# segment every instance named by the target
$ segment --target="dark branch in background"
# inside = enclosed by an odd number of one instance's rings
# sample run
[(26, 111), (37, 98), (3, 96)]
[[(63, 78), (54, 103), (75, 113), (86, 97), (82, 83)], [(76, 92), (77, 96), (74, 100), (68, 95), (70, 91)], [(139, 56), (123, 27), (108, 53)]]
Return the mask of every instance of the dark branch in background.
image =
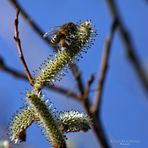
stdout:
[(71, 70), (74, 77), (77, 83), (78, 88), (82, 96), (84, 93), (84, 87), (81, 75), (81, 73), (78, 68), (78, 66), (72, 63), (70, 63)]
[(6, 65), (2, 57), (0, 55), (0, 70), (12, 75), (13, 76), (17, 78), (24, 79), (26, 79), (27, 80), (26, 74), (25, 76), (24, 74), (17, 71), (7, 66)]
[(129, 59), (133, 65), (139, 77), (140, 78), (144, 88), (145, 88), (146, 92), (148, 92), (148, 78), (142, 67), (142, 65), (137, 54), (133, 44), (132, 43), (131, 37), (130, 36), (128, 32), (124, 26), (122, 21), (121, 17), (117, 8), (114, 0), (107, 0), (107, 3), (114, 19), (117, 19), (119, 31), (120, 33), (120, 35), (124, 44), (125, 44), (127, 54)]
[(111, 30), (107, 39), (106, 40), (104, 50), (101, 66), (101, 71), (100, 69), (98, 84), (96, 94), (96, 96), (94, 104), (93, 104), (91, 109), (92, 113), (96, 114), (96, 118), (100, 116), (101, 112), (100, 114), (102, 100), (102, 96), (104, 88), (105, 81), (107, 74), (108, 67), (109, 61), (109, 59), (111, 48), (112, 43), (116, 28), (117, 28), (117, 20), (114, 20), (113, 24), (112, 25)]
[(96, 136), (96, 137), (100, 143), (101, 148), (108, 148), (110, 147), (108, 142), (107, 137), (105, 133), (105, 131), (101, 120), (96, 118), (96, 115), (91, 112), (91, 105), (89, 99), (90, 101), (89, 96), (89, 95), (91, 84), (92, 84), (94, 80), (94, 76), (92, 74), (88, 80), (87, 85), (84, 89), (83, 87), (84, 92), (85, 93), (80, 95), (82, 95), (82, 99), (81, 103), (82, 103), (87, 113), (92, 119), (93, 123), (92, 127), (94, 132)]
[(16, 42), (18, 50), (19, 56), (25, 71), (25, 73), (31, 85), (33, 86), (33, 79), (30, 73), (24, 58), (22, 50), (21, 43), (19, 36), (18, 26), (18, 22), (19, 10), (17, 10), (17, 14), (14, 22), (14, 26), (15, 34), (14, 38)]

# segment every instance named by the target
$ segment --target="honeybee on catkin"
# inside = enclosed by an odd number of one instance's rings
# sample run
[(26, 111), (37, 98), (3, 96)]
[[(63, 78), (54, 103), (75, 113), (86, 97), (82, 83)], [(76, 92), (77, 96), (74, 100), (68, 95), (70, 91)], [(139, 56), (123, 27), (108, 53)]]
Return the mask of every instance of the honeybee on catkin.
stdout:
[(72, 22), (68, 22), (70, 23), (67, 23), (63, 25), (58, 27), (54, 27), (52, 28), (42, 36), (45, 38), (49, 36), (51, 36), (50, 42), (53, 47), (55, 47), (59, 45), (62, 47), (67, 47), (70, 43), (72, 39), (72, 37), (73, 39), (76, 31), (77, 31), (78, 27), (77, 25)]

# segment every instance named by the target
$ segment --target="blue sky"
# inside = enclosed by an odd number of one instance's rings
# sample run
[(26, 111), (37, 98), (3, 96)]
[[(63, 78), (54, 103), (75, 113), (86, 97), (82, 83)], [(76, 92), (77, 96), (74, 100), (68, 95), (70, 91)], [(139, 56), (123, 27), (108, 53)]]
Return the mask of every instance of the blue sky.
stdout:
[[(148, 103), (146, 94), (134, 70), (132, 65), (127, 58), (124, 47), (117, 31), (112, 46), (109, 64), (109, 68), (106, 81), (103, 95), (102, 114), (102, 119), (110, 144), (111, 145), (116, 148), (122, 147), (118, 141), (125, 140), (129, 140), (138, 141), (138, 143), (132, 143), (126, 147), (135, 148), (146, 148), (148, 144), (147, 138), (148, 136), (148, 118), (145, 117), (148, 113)], [(104, 42), (109, 32), (112, 21), (108, 8), (104, 0), (80, 0), (71, 1), (65, 0), (61, 1), (57, 0), (53, 1), (44, 0), (44, 1), (39, 0), (36, 2), (28, 0), (19, 0), (21, 5), (44, 31), (48, 31), (50, 27), (58, 26), (70, 21), (77, 22), (81, 20), (92, 19), (98, 34), (93, 46), (89, 49), (88, 53), (83, 55), (84, 58), (78, 63), (83, 75), (84, 83), (92, 72), (96, 74), (96, 80), (92, 88), (93, 90), (96, 85), (98, 73), (100, 66), (101, 57), (103, 52)], [(116, 1), (120, 10), (124, 24), (131, 34), (132, 36), (136, 51), (143, 65), (143, 67), (148, 73), (148, 52), (147, 48), (148, 28), (147, 30), (148, 22), (148, 3), (144, 0), (125, 0), (123, 1)], [(0, 139), (6, 138), (7, 128), (10, 118), (23, 104), (23, 99), (25, 96), (25, 89), (31, 89), (30, 85), (22, 80), (19, 80), (3, 72), (0, 72), (0, 134)], [(23, 72), (23, 69), (19, 59), (15, 43), (13, 37), (13, 23), (15, 15), (15, 12), (12, 6), (5, 0), (0, 0), (0, 18), (1, 22), (0, 33), (0, 55), (4, 58), (7, 65), (13, 68)], [(54, 54), (49, 46), (41, 40), (38, 36), (24, 20), (21, 16), (20, 18), (19, 29), (22, 42), (23, 50), (28, 66), (31, 72), (39, 67), (39, 66), (49, 54)], [(49, 91), (45, 91), (47, 97), (54, 103), (54, 107), (59, 111), (74, 109), (80, 111), (84, 111), (84, 108), (77, 102), (64, 96)], [(92, 131), (85, 133), (71, 133), (67, 135), (68, 139), (67, 143), (71, 143), (75, 147), (82, 147), (89, 148), (91, 147), (98, 148), (98, 143)], [(27, 142), (21, 146), (32, 148), (49, 147), (49, 145), (42, 134), (40, 129), (35, 124), (28, 129)], [(76, 84), (74, 81), (70, 71), (58, 84), (77, 91)], [(93, 98), (94, 92), (89, 95)]]

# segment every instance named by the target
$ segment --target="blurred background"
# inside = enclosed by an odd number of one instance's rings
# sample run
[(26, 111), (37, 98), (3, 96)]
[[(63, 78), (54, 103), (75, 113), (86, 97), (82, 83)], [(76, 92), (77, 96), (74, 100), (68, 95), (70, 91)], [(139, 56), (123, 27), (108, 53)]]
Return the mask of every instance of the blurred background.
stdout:
[[(144, 87), (126, 53), (126, 50), (117, 30), (115, 34), (111, 48), (108, 71), (103, 92), (101, 111), (101, 118), (109, 145), (116, 148), (125, 146), (133, 148), (146, 148), (148, 145), (148, 127), (147, 129), (148, 121), (147, 115), (148, 113), (148, 92)], [(52, 1), (44, 0), (33, 1), (27, 0), (18, 0), (20, 5), (39, 26), (44, 32), (48, 31), (52, 26), (59, 26), (67, 22), (78, 22), (81, 20), (91, 19), (97, 31), (98, 35), (92, 47), (88, 51), (88, 53), (83, 55), (84, 58), (77, 63), (82, 74), (84, 84), (86, 84), (90, 74), (94, 73), (95, 77), (95, 81), (91, 87), (90, 96), (90, 102), (93, 102), (96, 88), (105, 41), (110, 31), (111, 25), (113, 21), (107, 2), (103, 0), (77, 0), (73, 1), (65, 0), (61, 1), (57, 0)], [(126, 0), (122, 1), (116, 0), (116, 5), (119, 11), (125, 27), (130, 33), (135, 50), (141, 62), (146, 75), (148, 76), (148, 6), (148, 2), (145, 0)], [(25, 98), (25, 91), (31, 88), (30, 84), (22, 79), (16, 78), (0, 69), (0, 140), (8, 140), (8, 126), (12, 116), (24, 103), (23, 98)], [(14, 34), (14, 28), (13, 24), (16, 12), (9, 0), (0, 0), (0, 55), (3, 59), (6, 65), (17, 71), (24, 72), (22, 65), (19, 58), (15, 42), (13, 38)], [(50, 46), (43, 41), (40, 36), (37, 35), (20, 14), (19, 19), (19, 30), (24, 56), (31, 73), (40, 66), (41, 63), (51, 54), (55, 54)], [(68, 140), (66, 141), (70, 148), (96, 148), (100, 147), (99, 143), (93, 131), (89, 130), (88, 132), (70, 133), (66, 134)], [(49, 90), (45, 90), (46, 98), (49, 98), (58, 112), (72, 109), (85, 112), (84, 107), (77, 101), (71, 98)], [(47, 140), (43, 136), (40, 128), (34, 123), (27, 131), (27, 141), (19, 145), (12, 145), (12, 147), (37, 148), (45, 147), (50, 147)], [(78, 93), (77, 85), (72, 75), (70, 69), (62, 80), (55, 83)]]

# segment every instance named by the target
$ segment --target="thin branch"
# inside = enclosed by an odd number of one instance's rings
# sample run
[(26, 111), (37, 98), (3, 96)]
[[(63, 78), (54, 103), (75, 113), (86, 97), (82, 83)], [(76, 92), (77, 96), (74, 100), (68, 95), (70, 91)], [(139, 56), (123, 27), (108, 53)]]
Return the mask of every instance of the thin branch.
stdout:
[(87, 82), (87, 84), (85, 88), (83, 97), (85, 98), (89, 96), (90, 92), (91, 85), (92, 85), (95, 79), (95, 78), (94, 74), (91, 74)]
[(22, 73), (18, 72), (15, 70), (7, 66), (6, 65), (2, 57), (0, 55), (0, 70), (1, 70), (17, 78), (24, 79), (26, 80), (27, 79), (26, 75), (25, 75)]
[(102, 100), (102, 96), (104, 88), (105, 81), (107, 74), (109, 60), (111, 48), (111, 46), (115, 32), (115, 31), (117, 27), (117, 20), (114, 20), (114, 21), (112, 25), (111, 30), (107, 39), (106, 40), (104, 50), (101, 66), (100, 74), (99, 75), (100, 79), (99, 77), (98, 83), (96, 95), (95, 101), (91, 108), (92, 113), (96, 114), (96, 117), (100, 116), (101, 112), (100, 114)]
[(143, 68), (142, 67), (141, 61), (139, 59), (138, 54), (137, 54), (131, 39), (130, 35), (124, 26), (122, 21), (121, 17), (117, 8), (114, 0), (107, 0), (107, 3), (114, 19), (115, 18), (117, 19), (120, 35), (122, 40), (125, 45), (127, 54), (129, 59), (133, 65), (138, 75), (140, 80), (141, 80), (142, 83), (144, 88), (145, 88), (146, 92), (148, 92), (148, 79), (146, 73), (145, 73)]
[(18, 24), (19, 10), (17, 9), (16, 17), (14, 21), (14, 29), (15, 33), (14, 38), (16, 42), (19, 55), (21, 61), (25, 71), (27, 77), (31, 85), (33, 86), (33, 79), (30, 73), (24, 58), (21, 45), (21, 41), (19, 37)]
[(86, 101), (83, 101), (83, 105), (87, 113), (92, 119), (93, 123), (92, 127), (93, 131), (96, 136), (96, 137), (100, 143), (101, 148), (108, 148), (110, 147), (108, 142), (106, 134), (101, 120), (96, 118), (97, 117), (93, 115), (90, 110), (90, 103), (88, 97), (84, 100)]
[(18, 8), (20, 11), (20, 13), (22, 16), (32, 28), (41, 38), (41, 39), (47, 43), (48, 45), (52, 45), (50, 43), (50, 40), (47, 38), (43, 38), (44, 32), (31, 18), (27, 13), (19, 4), (16, 0), (10, 0), (8, 1), (12, 3), (11, 4), (15, 7), (13, 8)]
[(99, 142), (100, 142), (101, 148), (109, 148), (109, 146), (106, 134), (105, 135), (105, 131), (101, 121), (100, 118), (97, 120), (96, 116), (93, 115), (90, 109), (91, 105), (89, 99), (90, 101), (89, 97), (90, 87), (93, 82), (93, 75), (91, 75), (90, 79), (88, 81), (86, 88), (84, 86), (82, 79), (81, 74), (77, 66), (74, 66), (72, 70), (73, 75), (77, 83), (77, 85), (81, 94), (82, 98), (81, 97), (81, 102), (83, 105), (88, 115), (92, 118), (93, 122), (93, 123), (92, 127), (95, 134)]
[(46, 86), (47, 90), (49, 87), (49, 89), (64, 95), (68, 97), (72, 97), (74, 99), (78, 101), (81, 101), (82, 98), (81, 95), (78, 94), (72, 91), (60, 86), (56, 85), (51, 85), (47, 87)]
[(75, 80), (77, 83), (78, 88), (82, 96), (84, 93), (84, 87), (81, 75), (81, 71), (80, 73), (78, 66), (76, 64), (70, 63), (69, 65), (71, 69), (73, 75), (75, 79)]

